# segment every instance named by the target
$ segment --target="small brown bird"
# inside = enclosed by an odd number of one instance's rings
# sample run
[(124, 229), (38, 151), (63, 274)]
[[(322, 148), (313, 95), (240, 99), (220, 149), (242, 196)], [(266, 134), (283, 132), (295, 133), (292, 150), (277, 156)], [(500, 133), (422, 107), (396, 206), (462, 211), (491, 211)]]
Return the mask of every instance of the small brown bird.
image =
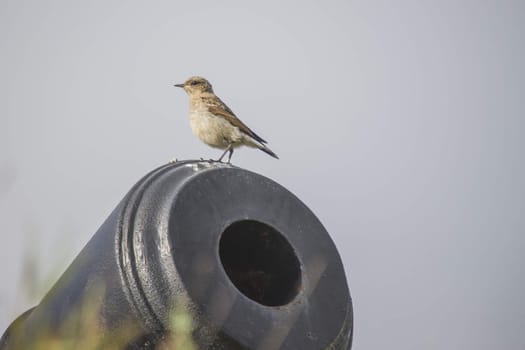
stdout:
[(207, 144), (213, 147), (226, 150), (217, 161), (222, 161), (223, 157), (229, 152), (228, 163), (230, 163), (234, 149), (242, 145), (259, 149), (278, 160), (278, 156), (266, 146), (266, 141), (255, 133), (243, 123), (223, 101), (215, 95), (211, 84), (205, 79), (201, 77), (191, 77), (182, 84), (175, 84), (174, 86), (182, 88), (187, 92), (190, 98), (190, 122), (193, 133), (201, 140)]

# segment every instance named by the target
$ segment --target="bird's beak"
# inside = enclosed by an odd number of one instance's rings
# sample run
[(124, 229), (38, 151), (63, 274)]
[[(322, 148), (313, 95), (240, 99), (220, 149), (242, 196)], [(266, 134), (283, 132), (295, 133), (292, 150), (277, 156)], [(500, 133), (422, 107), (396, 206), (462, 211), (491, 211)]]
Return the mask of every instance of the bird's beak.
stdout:
[(184, 84), (175, 84), (174, 86), (176, 87), (183, 88), (184, 86)]

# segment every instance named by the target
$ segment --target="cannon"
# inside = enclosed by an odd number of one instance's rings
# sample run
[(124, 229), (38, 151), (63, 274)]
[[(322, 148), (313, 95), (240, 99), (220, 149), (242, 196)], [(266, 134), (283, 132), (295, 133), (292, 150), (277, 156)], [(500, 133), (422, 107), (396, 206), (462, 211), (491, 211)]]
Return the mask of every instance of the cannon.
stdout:
[(352, 303), (341, 259), (333, 242), (324, 227), (308, 207), (281, 185), (261, 175), (223, 163), (208, 161), (189, 160), (167, 164), (150, 172), (134, 185), (39, 304), (21, 315), (9, 326), (0, 340), (0, 350), (60, 348), (77, 349), (254, 349), (262, 350), (285, 349), (351, 349), (353, 329)]

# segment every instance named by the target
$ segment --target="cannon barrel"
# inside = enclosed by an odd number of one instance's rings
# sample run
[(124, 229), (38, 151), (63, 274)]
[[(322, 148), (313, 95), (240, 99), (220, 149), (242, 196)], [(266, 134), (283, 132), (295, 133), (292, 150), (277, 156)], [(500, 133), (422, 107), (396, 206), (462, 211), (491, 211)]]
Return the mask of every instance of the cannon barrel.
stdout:
[(182, 161), (162, 166), (152, 171), (135, 184), (39, 304), (18, 317), (5, 332), (0, 341), (0, 350), (30, 349), (42, 344), (76, 344), (75, 349), (93, 348), (138, 349), (160, 349), (167, 344), (180, 344), (170, 348), (193, 349), (351, 349), (353, 322), (352, 304), (341, 259), (325, 228), (305, 204), (279, 184), (261, 175), (226, 164), (206, 161)]

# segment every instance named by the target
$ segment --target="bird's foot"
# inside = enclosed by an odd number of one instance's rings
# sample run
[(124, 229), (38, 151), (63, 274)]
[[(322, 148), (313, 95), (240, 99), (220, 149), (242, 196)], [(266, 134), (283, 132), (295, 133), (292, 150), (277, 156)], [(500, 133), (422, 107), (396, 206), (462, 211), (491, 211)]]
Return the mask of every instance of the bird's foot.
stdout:
[(203, 162), (207, 162), (214, 163), (212, 162), (217, 162), (219, 161), (214, 159), (208, 158), (210, 159), (204, 159), (202, 156), (201, 158), (200, 156), (199, 161)]
[(171, 158), (173, 159), (169, 160), (169, 164), (172, 164), (178, 162), (178, 159), (176, 158)]

